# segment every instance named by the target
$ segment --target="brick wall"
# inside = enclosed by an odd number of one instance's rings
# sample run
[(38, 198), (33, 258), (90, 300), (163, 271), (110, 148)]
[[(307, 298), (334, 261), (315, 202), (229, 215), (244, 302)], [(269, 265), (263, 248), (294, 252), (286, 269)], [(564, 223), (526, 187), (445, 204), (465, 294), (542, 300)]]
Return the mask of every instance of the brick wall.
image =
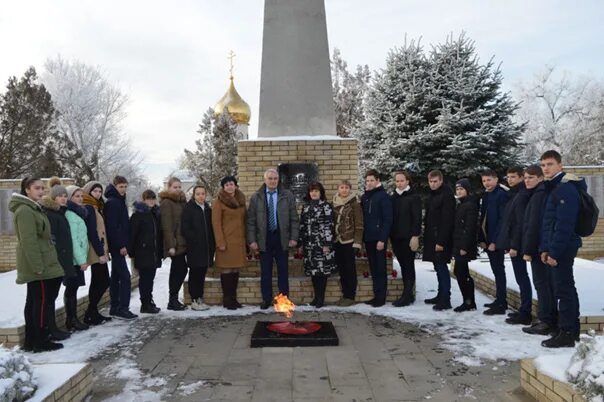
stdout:
[[(8, 233), (0, 233), (0, 272), (6, 272), (15, 269), (16, 261), (16, 257), (15, 253), (17, 242), (16, 236), (12, 232)], [(0, 182), (0, 190), (12, 190), (17, 193), (20, 189), (20, 179), (2, 179)], [(70, 178), (61, 178), (63, 185), (70, 185), (76, 182)], [(0, 210), (0, 215), (4, 216), (4, 214), (12, 215), (8, 210)], [(49, 179), (41, 179), (46, 183), (47, 183)]]
[[(599, 257), (604, 257), (604, 201), (600, 199), (599, 205), (601, 210), (600, 217), (595, 233), (591, 236), (583, 239), (583, 246), (579, 251), (578, 256), (587, 259), (595, 259)], [(604, 176), (604, 166), (568, 166), (563, 169), (578, 176)], [(588, 192), (598, 200), (596, 197), (602, 197), (604, 189), (600, 188), (601, 189), (588, 188)]]
[(354, 191), (358, 191), (358, 156), (357, 141), (353, 139), (313, 140), (279, 141), (267, 139), (238, 141), (238, 165), (239, 183), (241, 191), (249, 198), (263, 183), (263, 174), (267, 168), (276, 168), (280, 163), (297, 162), (313, 162), (318, 163), (319, 179), (326, 189), (328, 199), (331, 200), (336, 191), (339, 180), (346, 179), (350, 181)]
[(548, 401), (557, 402), (561, 401), (568, 402), (585, 402), (585, 400), (578, 391), (573, 388), (570, 384), (558, 381), (540, 372), (534, 365), (532, 359), (521, 360), (521, 387), (534, 398), (539, 401)]

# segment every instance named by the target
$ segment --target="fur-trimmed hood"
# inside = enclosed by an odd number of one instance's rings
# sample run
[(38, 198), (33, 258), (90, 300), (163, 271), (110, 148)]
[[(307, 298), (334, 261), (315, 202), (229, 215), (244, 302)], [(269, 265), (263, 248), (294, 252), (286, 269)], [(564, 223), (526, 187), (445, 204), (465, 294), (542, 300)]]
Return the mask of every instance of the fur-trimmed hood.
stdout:
[(159, 192), (159, 195), (160, 201), (167, 200), (169, 200), (178, 203), (186, 203), (186, 196), (184, 192), (180, 191), (176, 193), (173, 193), (166, 190)]
[(218, 194), (218, 199), (226, 206), (230, 208), (235, 209), (241, 207), (245, 207), (246, 202), (245, 199), (245, 195), (238, 189), (236, 189), (234, 194), (235, 195), (231, 196), (223, 190), (220, 190)]
[(14, 193), (11, 195), (11, 199), (9, 203), (9, 210), (13, 213), (15, 213), (18, 207), (22, 205), (25, 205), (41, 213), (41, 208), (40, 204), (34, 201), (28, 197), (23, 195), (19, 193)]
[(49, 196), (43, 196), (39, 202), (39, 203), (42, 207), (48, 210), (56, 211), (60, 211), (61, 209), (61, 205), (59, 204)]

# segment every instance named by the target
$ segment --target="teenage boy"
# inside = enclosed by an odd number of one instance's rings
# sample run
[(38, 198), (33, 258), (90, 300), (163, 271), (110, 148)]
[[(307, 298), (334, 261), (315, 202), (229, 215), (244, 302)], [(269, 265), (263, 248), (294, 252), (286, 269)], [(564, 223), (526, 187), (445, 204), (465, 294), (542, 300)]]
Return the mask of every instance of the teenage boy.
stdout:
[(557, 322), (557, 304), (554, 293), (552, 275), (552, 270), (542, 262), (539, 253), (539, 248), (543, 219), (544, 203), (546, 195), (543, 172), (540, 166), (534, 165), (527, 168), (524, 175), (524, 180), (526, 188), (529, 193), (529, 200), (524, 215), (522, 249), (523, 259), (531, 264), (533, 283), (537, 293), (538, 305), (538, 321), (531, 326), (521, 329), (526, 333), (540, 335), (554, 335), (558, 333)]
[(436, 297), (423, 300), (427, 304), (433, 304), (433, 310), (447, 310), (452, 308), (450, 300), (451, 282), (447, 264), (451, 261), (453, 249), (453, 234), (456, 205), (455, 197), (451, 188), (443, 183), (444, 181), (442, 171), (434, 170), (428, 174), (428, 183), (431, 191), (426, 206), (426, 211), (424, 219), (424, 240), (423, 261), (432, 262), (437, 275), (438, 285), (438, 292)]
[(506, 282), (506, 277), (504, 261), (504, 249), (497, 249), (496, 242), (501, 230), (505, 206), (508, 200), (507, 190), (498, 184), (498, 176), (493, 170), (487, 169), (481, 173), (481, 178), (485, 191), (482, 197), (480, 215), (480, 224), (479, 237), (480, 247), (486, 251), (488, 256), (492, 271), (495, 277), (496, 287), (496, 299), (491, 303), (484, 304), (488, 309), (483, 313), (487, 315), (504, 315), (507, 309)]
[(131, 276), (126, 261), (126, 257), (128, 253), (127, 247), (129, 239), (129, 222), (128, 209), (126, 203), (126, 194), (128, 187), (128, 182), (126, 178), (122, 176), (115, 176), (113, 183), (108, 185), (105, 191), (105, 196), (107, 200), (103, 209), (105, 218), (107, 235), (111, 257), (111, 275), (110, 292), (111, 302), (110, 315), (120, 319), (131, 320), (139, 317), (129, 310), (131, 291)]
[(392, 206), (390, 198), (381, 184), (379, 173), (373, 169), (369, 169), (365, 175), (365, 192), (362, 197), (361, 202), (363, 213), (364, 230), (363, 236), (372, 278), (374, 298), (366, 302), (374, 307), (381, 307), (386, 303), (387, 285), (386, 248), (392, 224), (393, 216)]
[(508, 193), (509, 199), (505, 207), (501, 230), (497, 239), (496, 245), (497, 249), (505, 250), (510, 256), (515, 278), (520, 290), (521, 302), (518, 312), (509, 313), (506, 323), (528, 325), (532, 324), (532, 286), (528, 274), (526, 261), (522, 257), (521, 249), (523, 229), (524, 214), (529, 198), (529, 194), (525, 187), (523, 180), (524, 170), (520, 165), (507, 169), (507, 182), (510, 188)]
[(582, 243), (581, 238), (574, 232), (580, 207), (580, 198), (579, 189), (586, 191), (587, 187), (584, 180), (563, 171), (561, 155), (557, 151), (551, 150), (545, 152), (540, 159), (541, 167), (545, 177), (546, 197), (540, 249), (542, 262), (547, 264), (552, 273), (555, 297), (558, 303), (558, 320), (559, 332), (549, 339), (542, 342), (542, 346), (550, 348), (567, 347), (573, 347), (579, 336), (580, 327), (579, 318), (579, 302), (574, 280), (573, 269), (574, 259)]

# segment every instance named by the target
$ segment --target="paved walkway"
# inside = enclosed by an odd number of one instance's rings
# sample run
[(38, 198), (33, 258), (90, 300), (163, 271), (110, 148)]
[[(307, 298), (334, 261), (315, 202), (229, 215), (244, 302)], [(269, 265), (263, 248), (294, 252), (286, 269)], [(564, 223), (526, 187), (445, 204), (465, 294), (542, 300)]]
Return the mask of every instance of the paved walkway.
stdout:
[(92, 361), (97, 374), (92, 401), (100, 401), (113, 396), (118, 400), (130, 400), (122, 393), (128, 388), (141, 400), (149, 400), (155, 391), (158, 400), (167, 401), (416, 401), (422, 400), (443, 401), (471, 400), (476, 401), (531, 401), (519, 391), (519, 362), (492, 363), (479, 367), (468, 367), (452, 360), (452, 354), (439, 346), (439, 336), (429, 334), (412, 325), (383, 317), (325, 312), (321, 313), (296, 313), (296, 320), (310, 320), (333, 321), (340, 339), (340, 346), (304, 348), (249, 348), (250, 338), (256, 320), (279, 319), (276, 314), (239, 317), (219, 317), (203, 320), (172, 320), (148, 319), (133, 324), (132, 340)]

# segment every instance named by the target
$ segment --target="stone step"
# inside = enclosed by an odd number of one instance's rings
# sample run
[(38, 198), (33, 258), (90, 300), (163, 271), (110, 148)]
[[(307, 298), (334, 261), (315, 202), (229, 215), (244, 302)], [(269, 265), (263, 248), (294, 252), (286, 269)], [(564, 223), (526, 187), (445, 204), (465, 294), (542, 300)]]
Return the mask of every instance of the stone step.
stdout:
[[(260, 278), (240, 278), (237, 291), (237, 298), (240, 303), (253, 305), (260, 304), (262, 300), (260, 285)], [(296, 304), (305, 304), (310, 302), (314, 295), (311, 281), (309, 277), (289, 277), (290, 298)], [(222, 292), (220, 279), (210, 277), (206, 279), (204, 290), (204, 303), (211, 305), (218, 305), (222, 304)], [(359, 277), (356, 297), (356, 301), (360, 302), (368, 300), (373, 297), (373, 287), (371, 278)], [(331, 276), (328, 280), (325, 299), (326, 303), (330, 304), (338, 301), (342, 296), (339, 278)], [(402, 294), (403, 288), (403, 281), (399, 278), (395, 279), (390, 277), (388, 278), (387, 301), (394, 301)], [(184, 304), (191, 304), (191, 298), (188, 289), (188, 281), (184, 282)], [(273, 294), (277, 296), (278, 292), (276, 276), (273, 280)]]
[[(260, 264), (259, 260), (252, 260), (247, 262), (247, 264), (240, 272), (241, 277), (255, 278), (260, 277)], [(303, 261), (301, 259), (297, 259), (290, 257), (288, 264), (289, 277), (303, 277), (304, 275)], [(361, 257), (356, 259), (356, 265), (357, 273), (362, 276), (364, 272), (370, 273), (368, 261), (366, 258)], [(211, 278), (219, 278), (221, 273), (221, 269), (214, 267), (209, 267), (206, 277)], [(393, 270), (392, 258), (387, 258), (387, 274), (390, 276)], [(273, 264), (273, 276), (277, 276), (276, 264)]]

